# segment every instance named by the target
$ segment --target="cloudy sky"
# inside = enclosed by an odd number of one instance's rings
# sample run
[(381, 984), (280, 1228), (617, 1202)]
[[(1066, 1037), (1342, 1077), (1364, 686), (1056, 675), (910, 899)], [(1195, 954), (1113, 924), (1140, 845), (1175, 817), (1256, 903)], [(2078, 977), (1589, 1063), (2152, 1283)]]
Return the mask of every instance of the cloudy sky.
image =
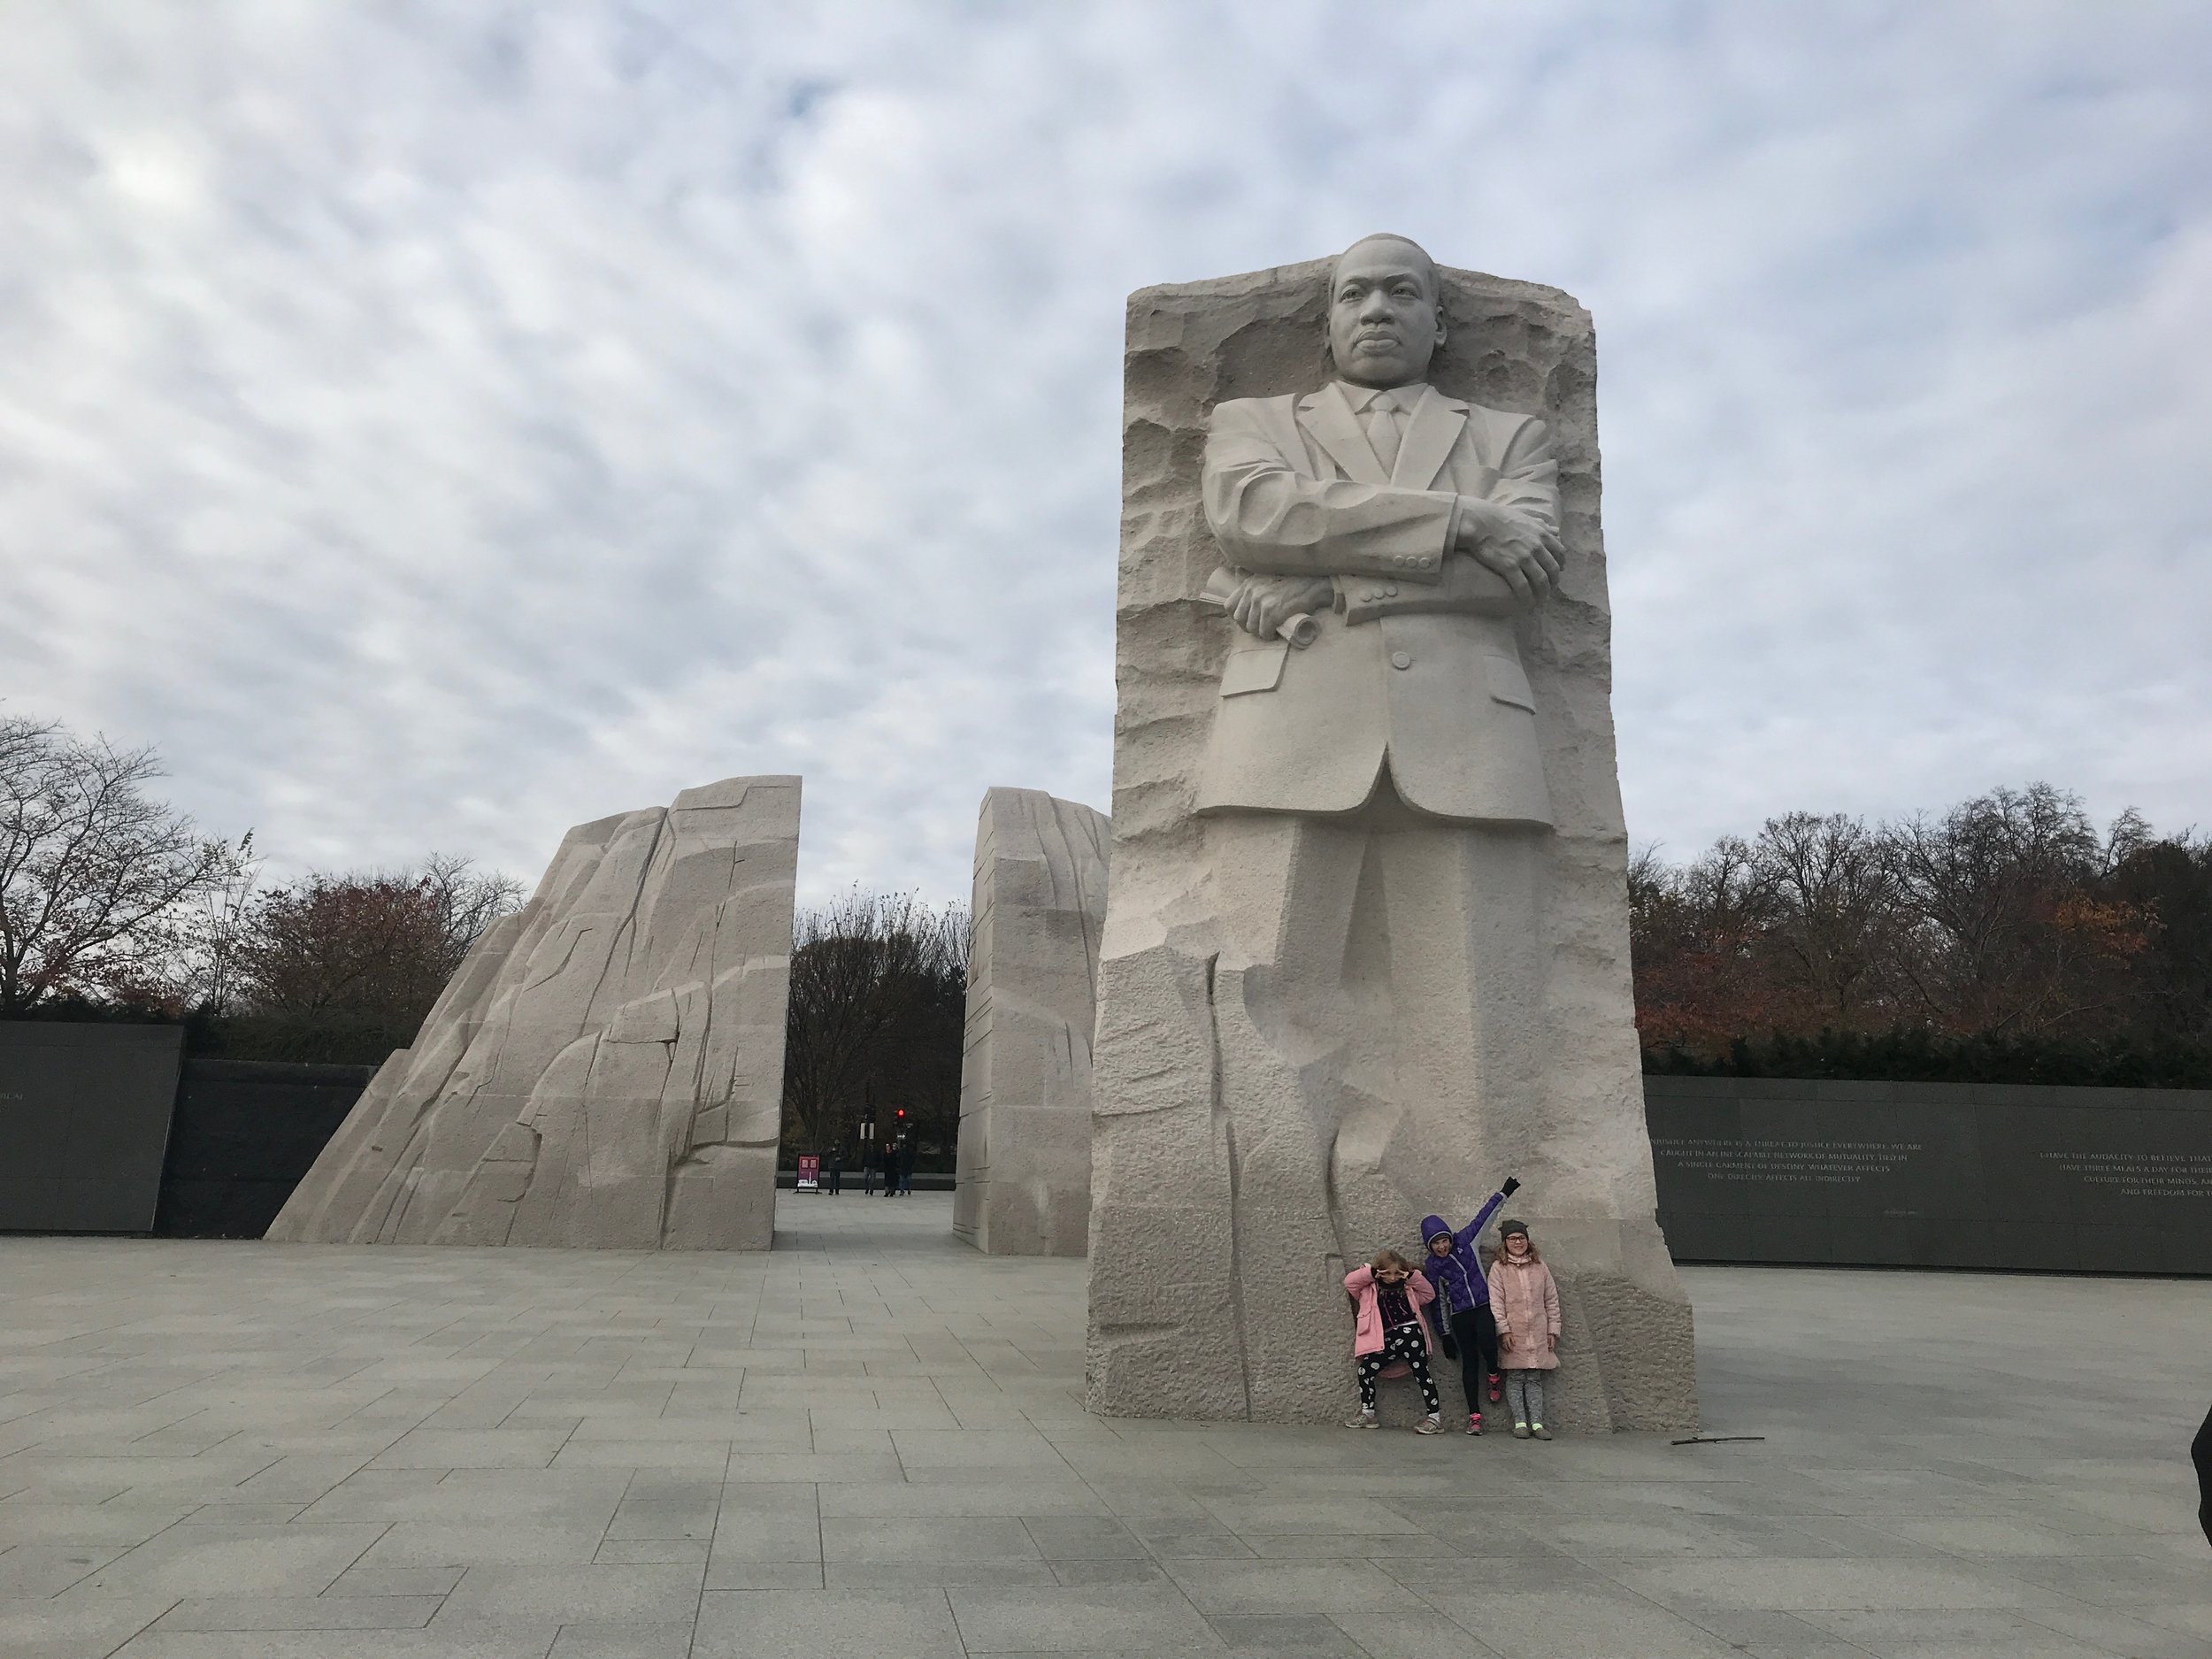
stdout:
[(218, 832), (253, 831), (280, 869), (367, 865), (459, 850), (534, 879), (565, 826), (733, 772), (806, 775), (805, 894), (860, 882), (964, 896), (979, 792), (1010, 783), (1108, 803), (1121, 305), (1128, 289), (1315, 257), (1383, 226), (1417, 234), (1443, 260), (1569, 288), (1597, 317), (1623, 773), (1632, 835), (1678, 853), (1796, 806), (1886, 815), (2039, 778), (2170, 827), (2212, 823), (2212, 9), (2193, 0), (1740, 4), (911, 3), (9, 0), (0, 38), (0, 706), (161, 748), (175, 797)]

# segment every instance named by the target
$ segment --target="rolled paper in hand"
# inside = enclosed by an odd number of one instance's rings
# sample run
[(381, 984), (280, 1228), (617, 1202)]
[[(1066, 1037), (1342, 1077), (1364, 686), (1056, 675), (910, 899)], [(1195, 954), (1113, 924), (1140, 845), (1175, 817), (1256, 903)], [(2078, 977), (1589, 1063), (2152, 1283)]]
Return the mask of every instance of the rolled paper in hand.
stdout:
[[(1315, 618), (1304, 612), (1296, 612), (1284, 618), (1277, 624), (1276, 635), (1294, 648), (1303, 649), (1312, 643), (1319, 634), (1319, 625)], [(1210, 575), (1199, 597), (1226, 611), (1234, 599), (1240, 581), (1225, 567), (1217, 567)]]

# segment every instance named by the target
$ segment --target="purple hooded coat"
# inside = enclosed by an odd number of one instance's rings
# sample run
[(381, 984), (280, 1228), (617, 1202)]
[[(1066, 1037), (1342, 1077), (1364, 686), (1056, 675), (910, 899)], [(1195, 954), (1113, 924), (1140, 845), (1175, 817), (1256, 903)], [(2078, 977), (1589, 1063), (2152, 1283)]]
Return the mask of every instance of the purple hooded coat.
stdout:
[[(1437, 1310), (1444, 1315), (1439, 1325), (1447, 1325), (1449, 1314), (1488, 1306), (1488, 1291), (1475, 1240), (1505, 1200), (1502, 1191), (1492, 1194), (1474, 1218), (1462, 1229), (1453, 1230), (1440, 1215), (1425, 1217), (1421, 1228), (1424, 1253), (1420, 1266), (1438, 1294)], [(1429, 1251), (1430, 1242), (1439, 1235), (1448, 1235), (1454, 1242), (1450, 1256), (1440, 1258)]]

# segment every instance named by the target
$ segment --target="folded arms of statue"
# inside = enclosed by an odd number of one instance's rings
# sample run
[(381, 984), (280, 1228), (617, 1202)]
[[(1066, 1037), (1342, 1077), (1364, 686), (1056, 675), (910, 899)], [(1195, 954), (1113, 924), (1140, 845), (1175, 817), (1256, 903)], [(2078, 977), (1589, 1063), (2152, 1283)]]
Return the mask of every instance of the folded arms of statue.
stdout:
[[(1557, 546), (1556, 467), (1542, 423), (1529, 419), (1517, 434), (1488, 489), (1480, 495), (1312, 478), (1299, 472), (1262, 429), (1217, 418), (1209, 434), (1202, 481), (1205, 512), (1229, 566), (1245, 574), (1332, 581), (1337, 607), (1352, 625), (1391, 614), (1434, 611), (1509, 616), (1531, 606), (1542, 594), (1497, 572), (1473, 552), (1493, 536), (1520, 545)], [(1218, 572), (1209, 587), (1225, 586)]]

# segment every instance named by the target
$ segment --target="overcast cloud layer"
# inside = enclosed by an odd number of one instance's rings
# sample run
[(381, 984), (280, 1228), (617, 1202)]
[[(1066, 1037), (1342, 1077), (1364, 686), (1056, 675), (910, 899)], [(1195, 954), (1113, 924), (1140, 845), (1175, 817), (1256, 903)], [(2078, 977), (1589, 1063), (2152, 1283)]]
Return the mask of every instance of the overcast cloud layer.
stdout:
[(0, 11), (0, 673), (4, 707), (162, 748), (178, 801), (295, 870), (465, 851), (534, 879), (565, 826), (733, 772), (805, 774), (804, 893), (860, 882), (964, 898), (979, 793), (1009, 783), (1108, 805), (1122, 298), (1130, 288), (1314, 257), (1379, 227), (1416, 234), (1441, 259), (1571, 288), (1597, 317), (1622, 766), (1632, 836), (1681, 852), (1795, 806), (1888, 814), (2039, 777), (2172, 828), (2212, 821), (2212, 11), (2199, 4), (265, 4), (22, 0)]

